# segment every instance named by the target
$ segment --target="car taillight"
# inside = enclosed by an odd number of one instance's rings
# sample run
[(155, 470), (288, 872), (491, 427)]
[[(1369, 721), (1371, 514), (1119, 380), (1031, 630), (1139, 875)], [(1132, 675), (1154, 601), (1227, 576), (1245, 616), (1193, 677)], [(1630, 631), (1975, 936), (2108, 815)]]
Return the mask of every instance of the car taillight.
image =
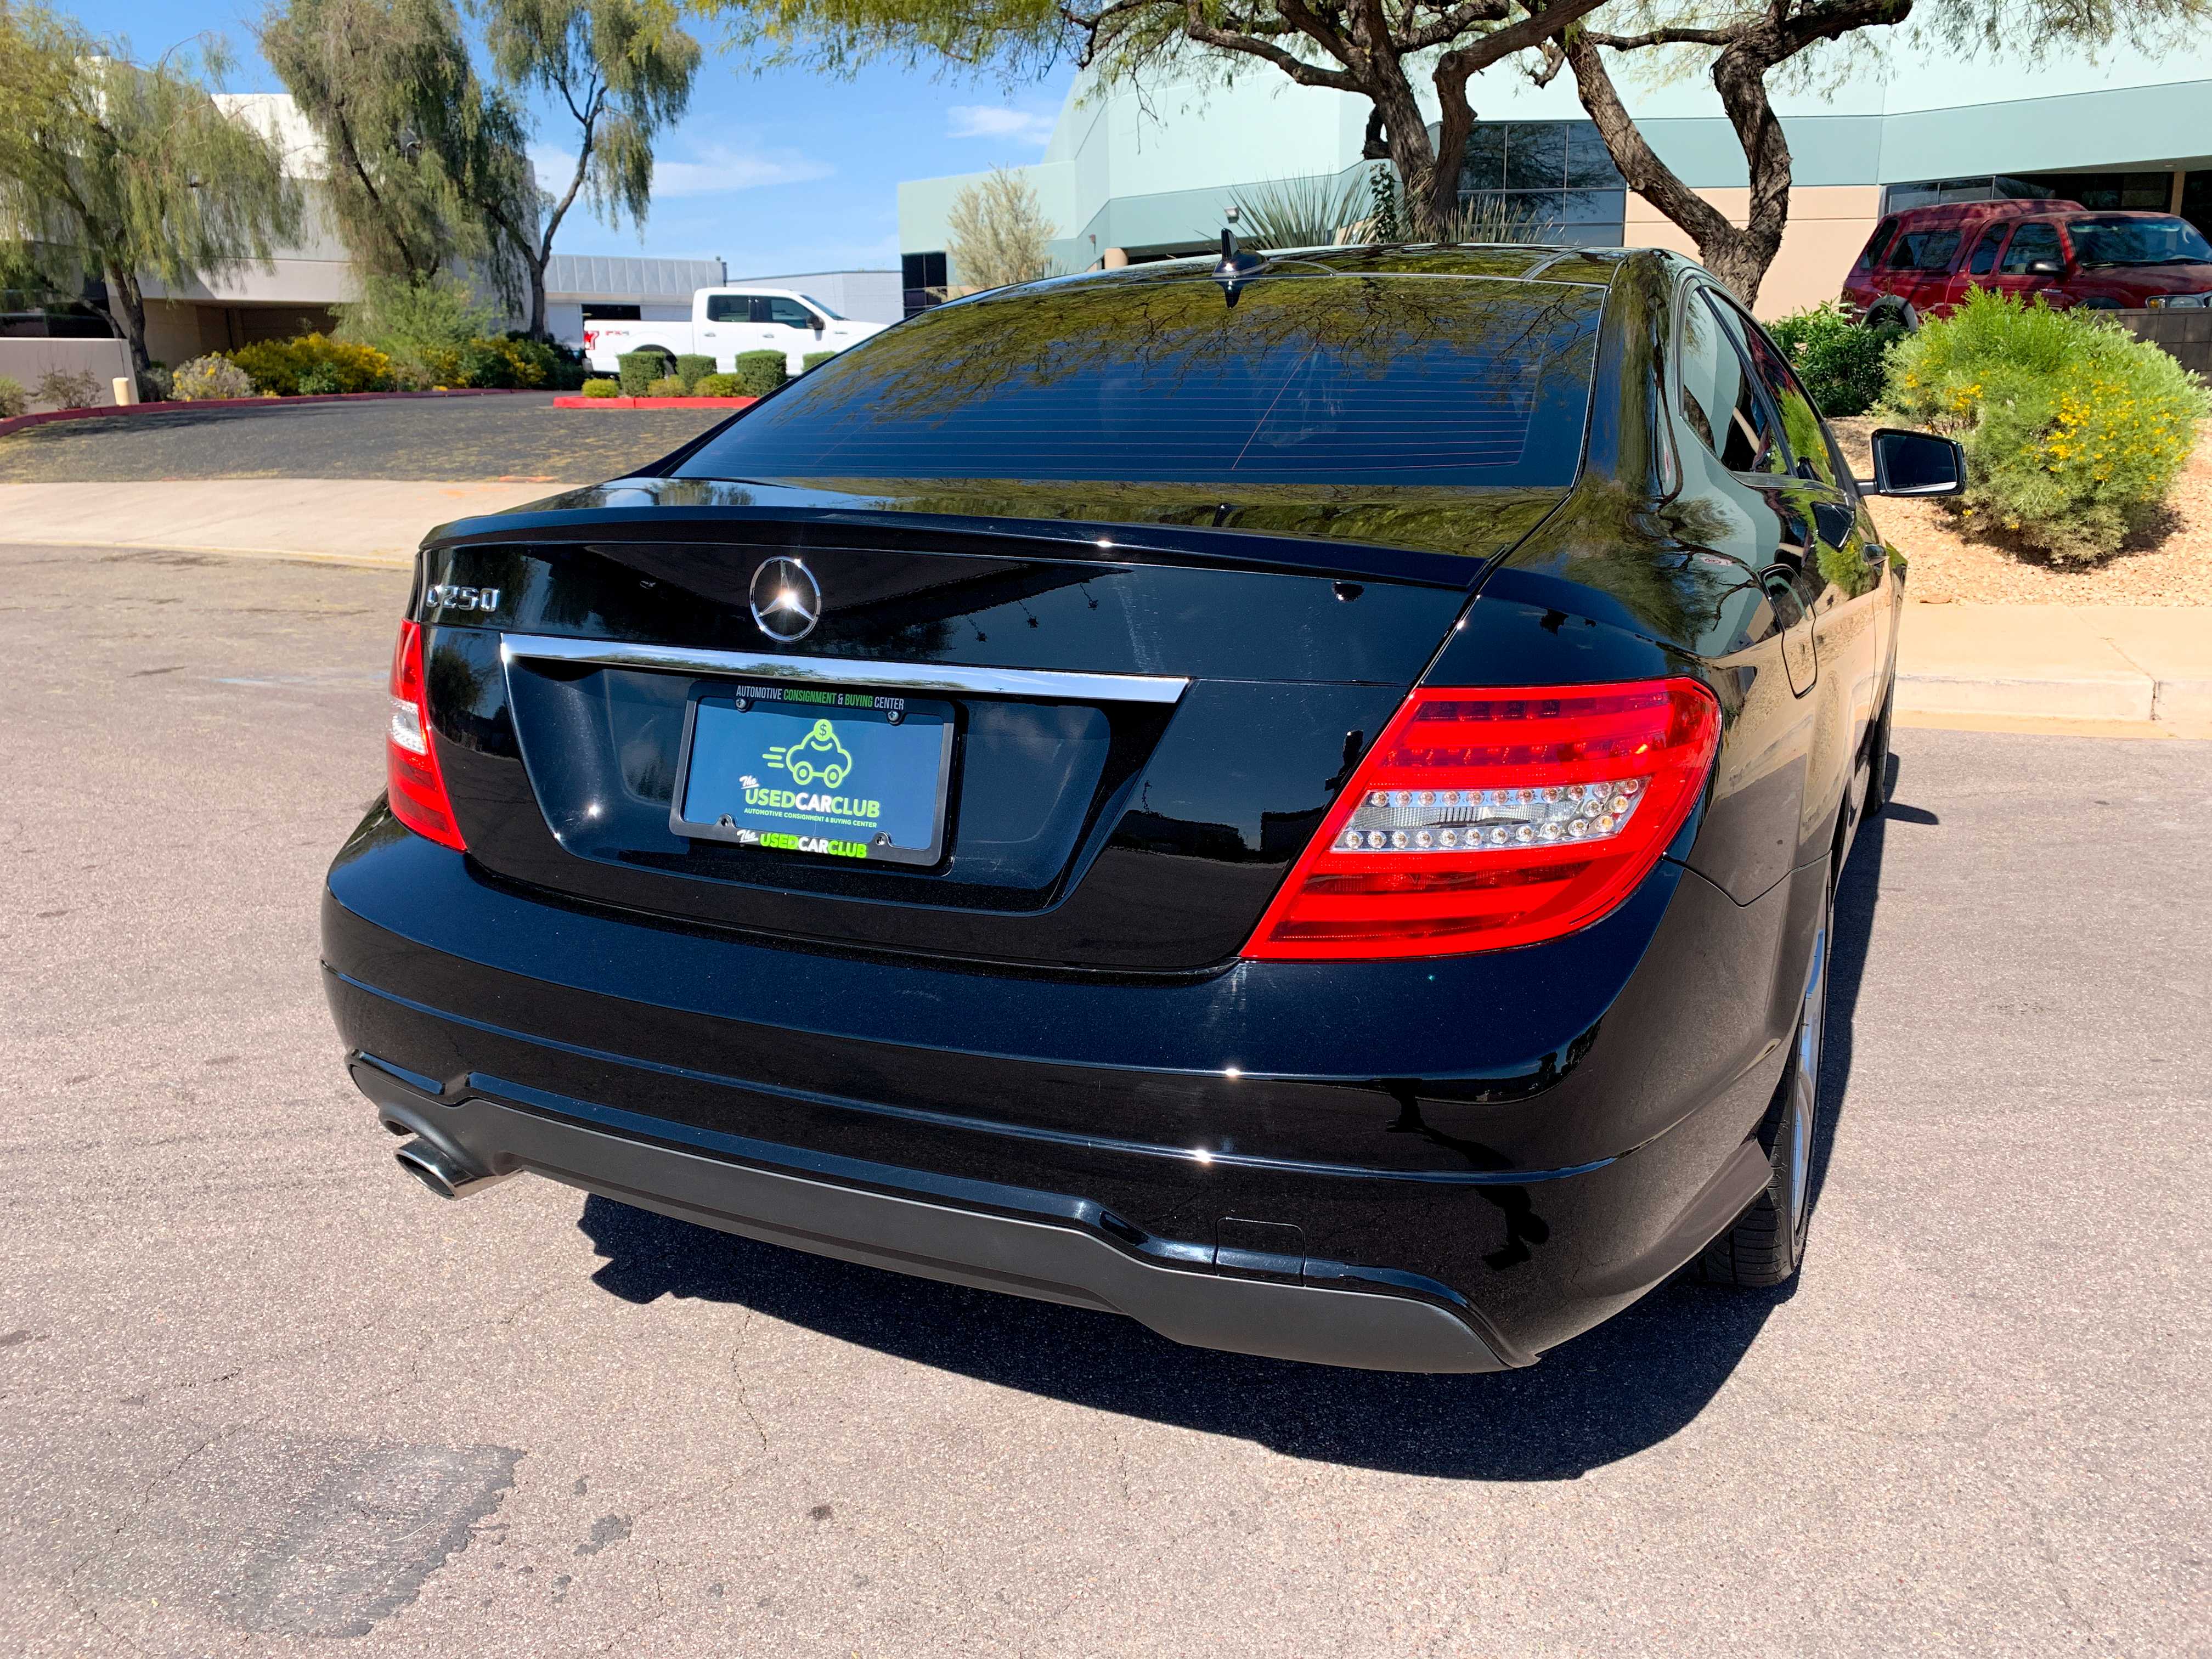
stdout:
[(390, 673), (390, 708), (387, 736), (388, 802), (393, 813), (408, 827), (434, 841), (460, 851), (465, 849), (431, 744), (422, 634), (417, 623), (402, 621)]
[(1716, 697), (1698, 682), (1679, 678), (1607, 685), (1497, 690), (1418, 689), (1397, 713), (1349, 780), (1243, 951), (1248, 958), (1334, 960), (1461, 954), (1535, 943), (1586, 927), (1618, 906), (1651, 870), (1701, 794), (1717, 744), (1721, 719)]

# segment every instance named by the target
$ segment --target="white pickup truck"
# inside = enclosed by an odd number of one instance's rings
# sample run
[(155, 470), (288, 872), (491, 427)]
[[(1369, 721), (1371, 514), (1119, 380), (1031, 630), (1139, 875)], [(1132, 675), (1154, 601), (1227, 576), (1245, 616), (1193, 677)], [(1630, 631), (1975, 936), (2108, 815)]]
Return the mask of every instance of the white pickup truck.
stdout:
[(640, 350), (658, 350), (672, 359), (679, 355), (713, 356), (718, 372), (730, 372), (737, 354), (769, 349), (784, 351), (789, 373), (797, 376), (807, 354), (842, 350), (881, 331), (890, 325), (845, 319), (818, 301), (798, 291), (775, 289), (717, 287), (696, 290), (690, 321), (586, 321), (584, 330), (585, 353), (592, 368), (607, 374), (617, 373), (619, 356)]

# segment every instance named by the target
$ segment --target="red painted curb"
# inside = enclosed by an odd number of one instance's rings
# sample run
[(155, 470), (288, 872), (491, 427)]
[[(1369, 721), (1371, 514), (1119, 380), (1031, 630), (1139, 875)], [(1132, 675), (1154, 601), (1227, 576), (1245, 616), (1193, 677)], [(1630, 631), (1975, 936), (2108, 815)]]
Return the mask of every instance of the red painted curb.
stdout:
[(540, 388), (453, 388), (430, 391), (321, 394), (182, 401), (157, 401), (126, 405), (52, 410), (0, 419), (0, 437), (22, 428), (57, 422), (93, 418), (109, 418), (229, 408), (265, 407), (340, 402), (507, 395), (544, 391)]
[(688, 397), (592, 398), (566, 394), (555, 398), (554, 407), (562, 409), (743, 409), (758, 400), (752, 397), (714, 398), (707, 397)]

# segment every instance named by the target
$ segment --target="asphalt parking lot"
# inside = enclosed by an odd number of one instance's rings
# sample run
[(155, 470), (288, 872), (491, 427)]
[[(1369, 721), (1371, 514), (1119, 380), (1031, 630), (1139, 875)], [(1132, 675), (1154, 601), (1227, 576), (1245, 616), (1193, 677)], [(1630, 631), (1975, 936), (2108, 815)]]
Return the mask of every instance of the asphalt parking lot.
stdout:
[(517, 393), (489, 396), (308, 403), (272, 399), (265, 405), (57, 422), (0, 437), (0, 483), (274, 477), (472, 480), (515, 479), (573, 483), (600, 482), (665, 454), (726, 416), (720, 410), (557, 410), (550, 394)]
[(1529, 1371), (1486, 1378), (1381, 1377), (1183, 1351), (1115, 1317), (905, 1279), (714, 1235), (528, 1179), (441, 1205), (392, 1167), (390, 1142), (343, 1077), (314, 969), (321, 869), (380, 781), (383, 684), (404, 574), (189, 556), (0, 547), (0, 642), (13, 684), (0, 738), (0, 1056), (9, 1084), (0, 1273), (0, 1651), (27, 1655), (920, 1654), (2202, 1653), (2212, 1648), (2207, 1110), (2212, 1101), (2212, 744), (1900, 730), (1899, 805), (1865, 836), (1842, 890), (1820, 1191), (1807, 1271), (1783, 1292), (1747, 1295), (1679, 1280)]

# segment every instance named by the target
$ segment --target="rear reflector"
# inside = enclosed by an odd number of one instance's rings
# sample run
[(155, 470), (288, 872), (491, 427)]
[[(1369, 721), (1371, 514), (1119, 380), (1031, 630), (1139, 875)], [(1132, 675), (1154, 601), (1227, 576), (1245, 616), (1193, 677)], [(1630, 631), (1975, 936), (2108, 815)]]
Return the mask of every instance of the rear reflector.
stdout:
[(391, 671), (387, 761), (388, 800), (392, 811), (405, 825), (427, 837), (457, 850), (465, 850), (431, 743), (422, 635), (417, 623), (402, 621)]
[(1585, 927), (1615, 908), (1650, 872), (1701, 794), (1718, 743), (1720, 711), (1714, 696), (1698, 682), (1680, 678), (1609, 685), (1503, 690), (1417, 689), (1362, 761), (1270, 906), (1243, 953), (1248, 958), (1334, 960), (1461, 954), (1537, 943)]

